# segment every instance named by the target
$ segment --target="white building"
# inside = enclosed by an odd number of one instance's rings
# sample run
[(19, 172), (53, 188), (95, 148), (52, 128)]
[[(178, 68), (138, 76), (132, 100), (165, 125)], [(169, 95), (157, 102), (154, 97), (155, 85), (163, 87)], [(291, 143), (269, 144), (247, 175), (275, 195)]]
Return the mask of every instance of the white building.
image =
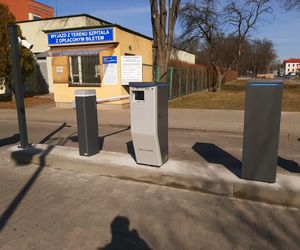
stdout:
[(195, 54), (176, 48), (172, 48), (171, 55), (171, 59), (176, 60), (177, 60), (188, 63), (193, 64), (197, 63), (196, 62), (196, 58)]
[(291, 58), (289, 59), (283, 61), (283, 62), (285, 70), (285, 75), (287, 75), (289, 73), (293, 74), (291, 75), (296, 75), (297, 72), (300, 72), (300, 59)]

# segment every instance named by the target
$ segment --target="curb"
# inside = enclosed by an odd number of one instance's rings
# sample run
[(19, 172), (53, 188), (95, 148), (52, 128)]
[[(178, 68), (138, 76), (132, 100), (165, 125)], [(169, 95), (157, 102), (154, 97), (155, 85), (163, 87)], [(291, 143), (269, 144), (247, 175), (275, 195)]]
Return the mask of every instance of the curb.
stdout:
[(27, 149), (20, 149), (15, 146), (10, 147), (6, 150), (10, 153), (12, 159), (18, 165), (22, 165), (32, 163), (38, 165), (79, 172), (92, 173), (102, 176), (152, 184), (212, 194), (273, 204), (292, 207), (300, 208), (300, 177), (281, 174), (277, 174), (277, 182), (272, 184), (253, 181), (242, 180), (220, 165), (185, 161), (176, 161), (171, 159), (164, 165), (160, 168), (137, 165), (132, 157), (128, 154), (110, 152), (102, 151), (98, 154), (90, 157), (79, 156), (77, 149), (63, 146), (54, 146), (43, 144), (37, 144), (32, 147)]

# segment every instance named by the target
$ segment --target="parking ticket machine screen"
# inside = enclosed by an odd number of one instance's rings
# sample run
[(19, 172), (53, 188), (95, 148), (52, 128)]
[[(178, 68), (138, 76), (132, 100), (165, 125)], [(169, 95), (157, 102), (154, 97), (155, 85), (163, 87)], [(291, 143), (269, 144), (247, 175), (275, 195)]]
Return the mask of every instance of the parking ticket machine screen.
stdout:
[(144, 91), (133, 91), (134, 96), (134, 100), (140, 101), (144, 101)]

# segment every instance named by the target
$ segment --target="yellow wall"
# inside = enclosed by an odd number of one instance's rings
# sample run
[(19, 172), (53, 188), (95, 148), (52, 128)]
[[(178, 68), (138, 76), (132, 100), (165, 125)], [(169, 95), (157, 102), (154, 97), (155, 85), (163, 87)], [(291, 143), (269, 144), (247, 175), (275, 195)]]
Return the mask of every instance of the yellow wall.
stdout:
[[(116, 36), (117, 41), (121, 44), (119, 44), (121, 56), (125, 56), (125, 53), (131, 54), (138, 55), (142, 56), (143, 70), (143, 80), (144, 82), (148, 82), (153, 80), (152, 73), (152, 66), (148, 66), (146, 65), (151, 65), (153, 64), (152, 49), (152, 40), (147, 39), (137, 35), (135, 35), (119, 29), (117, 29)], [(127, 93), (128, 93), (128, 87), (123, 86), (122, 91), (123, 95)], [(121, 65), (118, 66), (120, 67), (119, 71), (121, 74)]]
[(56, 84), (65, 83), (69, 81), (69, 64), (68, 57), (66, 56), (58, 56), (52, 58), (52, 68), (53, 80)]
[[(101, 83), (100, 87), (69, 87), (68, 81), (69, 77), (69, 66), (68, 57), (52, 57), (52, 66), (54, 87), (53, 85), (55, 102), (60, 103), (71, 103), (74, 99), (74, 92), (78, 89), (95, 89), (96, 91), (97, 99), (120, 96), (129, 94), (128, 90), (129, 90), (128, 86), (122, 86), (121, 81), (121, 57), (127, 53), (142, 56), (143, 64), (147, 64), (152, 65), (152, 41), (137, 35), (127, 32), (115, 27), (114, 30), (114, 41), (120, 43), (109, 50), (100, 52), (99, 61), (100, 59), (101, 77), (103, 79), (103, 73), (102, 56), (117, 56), (117, 69), (118, 85), (106, 85)], [(148, 66), (143, 67), (143, 81), (152, 81), (152, 67)], [(119, 104), (128, 103), (127, 99), (122, 101), (113, 102), (110, 104)], [(57, 74), (57, 67), (63, 67), (63, 74)]]

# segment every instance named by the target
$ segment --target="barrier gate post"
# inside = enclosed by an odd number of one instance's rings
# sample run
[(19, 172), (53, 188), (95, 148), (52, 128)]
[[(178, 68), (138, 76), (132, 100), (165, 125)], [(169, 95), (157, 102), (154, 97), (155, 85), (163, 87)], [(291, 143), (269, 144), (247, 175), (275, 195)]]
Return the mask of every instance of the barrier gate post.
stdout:
[(280, 128), (281, 110), (283, 86), (282, 82), (270, 81), (259, 81), (257, 82), (249, 82), (247, 85), (245, 107), (244, 130), (242, 169), (242, 178), (244, 179), (267, 182), (272, 183), (276, 181), (276, 173), (278, 154), (278, 149)]

